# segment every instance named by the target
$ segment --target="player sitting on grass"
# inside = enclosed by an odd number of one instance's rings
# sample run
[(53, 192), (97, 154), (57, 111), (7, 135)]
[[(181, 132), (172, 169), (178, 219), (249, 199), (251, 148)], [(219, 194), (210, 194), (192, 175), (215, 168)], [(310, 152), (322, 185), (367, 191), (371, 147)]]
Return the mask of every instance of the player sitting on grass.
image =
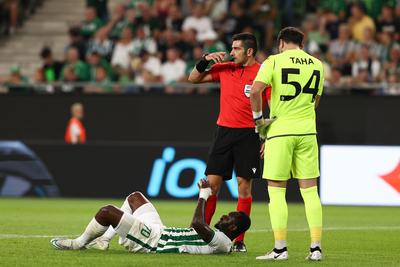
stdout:
[(104, 240), (103, 235), (111, 225), (120, 237), (119, 243), (131, 252), (156, 253), (180, 253), (201, 254), (228, 253), (231, 251), (232, 241), (239, 235), (247, 230), (251, 226), (250, 218), (242, 212), (231, 212), (227, 215), (223, 215), (215, 225), (215, 230), (210, 228), (204, 219), (204, 209), (207, 198), (211, 195), (211, 191), (209, 183), (205, 180), (201, 180), (199, 184), (200, 190), (198, 202), (190, 228), (185, 228), (165, 227), (162, 222), (156, 209), (146, 198), (141, 192), (135, 192), (128, 196), (120, 209), (114, 206), (109, 205), (102, 207), (88, 225), (82, 235), (75, 239), (55, 238), (50, 241), (55, 248), (63, 250), (77, 250), (92, 246), (100, 245), (97, 243), (106, 241), (106, 249), (110, 240)]

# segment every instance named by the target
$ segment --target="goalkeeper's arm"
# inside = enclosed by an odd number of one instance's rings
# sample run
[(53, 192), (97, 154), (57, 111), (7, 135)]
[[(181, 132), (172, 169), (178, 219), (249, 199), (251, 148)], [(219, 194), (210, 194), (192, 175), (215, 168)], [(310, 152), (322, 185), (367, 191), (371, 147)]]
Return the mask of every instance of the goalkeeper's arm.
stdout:
[(257, 131), (262, 139), (266, 139), (266, 133), (267, 127), (277, 118), (273, 118), (265, 120), (263, 116), (262, 105), (262, 92), (267, 88), (267, 84), (257, 81), (255, 81), (252, 86), (250, 97), (251, 105), (253, 114), (253, 118), (255, 122), (256, 128), (256, 133)]

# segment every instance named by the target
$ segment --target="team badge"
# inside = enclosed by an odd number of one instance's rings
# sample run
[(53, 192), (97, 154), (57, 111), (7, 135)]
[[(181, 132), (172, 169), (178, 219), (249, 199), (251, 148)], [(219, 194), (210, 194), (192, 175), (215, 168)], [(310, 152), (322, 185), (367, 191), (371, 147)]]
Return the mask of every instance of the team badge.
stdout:
[(250, 96), (252, 85), (250, 85), (246, 84), (244, 88), (244, 92), (245, 96), (249, 98)]

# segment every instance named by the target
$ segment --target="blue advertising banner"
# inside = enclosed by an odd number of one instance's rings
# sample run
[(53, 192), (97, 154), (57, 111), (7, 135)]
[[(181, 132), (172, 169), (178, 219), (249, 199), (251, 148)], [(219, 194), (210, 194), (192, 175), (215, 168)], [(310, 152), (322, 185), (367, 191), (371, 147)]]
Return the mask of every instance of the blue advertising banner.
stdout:
[[(122, 143), (102, 143), (87, 145), (80, 145), (28, 144), (41, 158), (53, 175), (63, 197), (79, 197), (98, 198), (103, 197), (122, 198), (135, 191), (141, 191), (151, 199), (190, 199), (197, 198), (198, 194), (197, 182), (204, 176), (208, 151), (208, 144), (194, 144), (170, 143), (162, 144), (130, 142)], [(220, 191), (219, 200), (234, 200), (238, 197), (236, 175), (232, 173), (233, 179), (225, 182)], [(268, 199), (266, 187), (266, 182), (262, 179), (255, 179), (253, 183), (253, 199), (264, 202)], [(296, 181), (292, 181), (289, 185), (287, 196), (289, 201), (301, 201)]]
[(17, 141), (0, 141), (0, 196), (29, 196), (52, 197), (59, 196), (59, 190), (52, 177), (45, 166), (37, 155), (24, 144)]

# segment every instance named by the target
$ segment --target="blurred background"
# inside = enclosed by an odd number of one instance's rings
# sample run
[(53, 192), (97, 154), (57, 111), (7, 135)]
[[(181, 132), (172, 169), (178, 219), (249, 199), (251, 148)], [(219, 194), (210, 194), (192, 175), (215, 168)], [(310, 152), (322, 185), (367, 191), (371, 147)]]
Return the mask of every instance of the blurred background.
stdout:
[[(0, 0), (0, 141), (0, 195), (11, 196), (122, 197), (135, 190), (140, 190), (155, 198), (191, 198), (197, 195), (196, 181), (203, 176), (209, 146), (214, 132), (219, 100), (218, 84), (192, 85), (187, 83), (187, 76), (204, 53), (230, 51), (231, 37), (238, 32), (252, 32), (257, 36), (260, 48), (256, 58), (260, 62), (276, 52), (276, 36), (280, 29), (287, 26), (300, 27), (306, 35), (305, 50), (323, 61), (325, 70), (325, 91), (318, 113), (318, 127), (321, 150), (321, 198), (327, 204), (382, 205), (400, 205), (400, 0), (335, 0), (205, 0), (201, 1), (157, 0)], [(235, 199), (236, 186), (234, 178), (221, 192), (221, 199)], [(267, 200), (266, 190), (262, 181), (255, 181), (255, 200)], [(341, 185), (350, 180), (360, 193), (343, 192)], [(288, 200), (300, 201), (294, 182), (289, 190)]]

